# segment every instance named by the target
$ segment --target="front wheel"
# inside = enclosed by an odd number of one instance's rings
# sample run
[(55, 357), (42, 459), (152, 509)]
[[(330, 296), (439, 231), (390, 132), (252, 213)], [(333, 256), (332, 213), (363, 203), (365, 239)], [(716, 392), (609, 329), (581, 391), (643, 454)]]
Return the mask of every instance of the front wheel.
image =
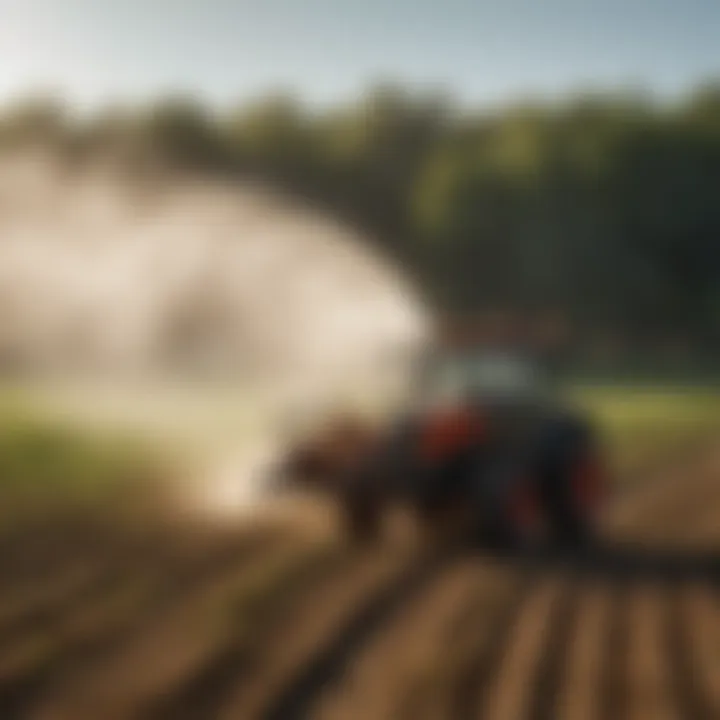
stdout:
[(547, 491), (549, 528), (551, 537), (560, 546), (568, 548), (584, 548), (595, 543), (598, 533), (600, 512), (602, 508), (603, 500), (604, 471), (595, 454), (587, 447), (567, 460), (565, 464), (559, 468), (552, 487)]
[(342, 481), (341, 490), (339, 499), (341, 518), (341, 522), (345, 535), (351, 542), (364, 544), (377, 541), (382, 536), (385, 503), (378, 487), (377, 478), (365, 467), (345, 476)]

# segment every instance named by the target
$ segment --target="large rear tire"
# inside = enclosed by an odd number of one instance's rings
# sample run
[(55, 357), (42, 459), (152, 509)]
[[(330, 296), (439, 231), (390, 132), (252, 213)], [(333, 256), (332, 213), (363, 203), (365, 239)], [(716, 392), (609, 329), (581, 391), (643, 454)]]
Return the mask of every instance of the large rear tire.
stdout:
[(565, 418), (556, 421), (550, 431), (541, 462), (541, 494), (550, 537), (555, 544), (565, 549), (583, 549), (595, 543), (598, 533), (599, 515), (603, 499), (603, 473), (593, 433), (590, 427), (579, 418)]

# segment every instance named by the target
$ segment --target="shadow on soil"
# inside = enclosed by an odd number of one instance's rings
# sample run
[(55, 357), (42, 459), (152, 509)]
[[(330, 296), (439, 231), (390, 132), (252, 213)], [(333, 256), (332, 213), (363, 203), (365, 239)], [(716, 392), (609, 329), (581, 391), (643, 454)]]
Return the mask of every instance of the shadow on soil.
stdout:
[[(695, 552), (617, 544), (604, 544), (580, 551), (562, 551), (546, 549), (528, 553), (481, 549), (471, 551), (481, 560), (507, 563), (531, 574), (556, 571), (568, 572), (585, 580), (595, 580), (618, 584), (639, 581), (646, 581), (663, 584), (697, 582), (720, 588), (720, 551)], [(289, 684), (262, 716), (267, 720), (285, 720), (304, 717), (319, 691), (332, 686), (343, 676), (347, 663), (370, 636), (383, 631), (412, 598), (420, 594), (438, 574), (451, 558), (466, 553), (453, 551), (417, 563), (359, 608), (350, 621)]]
[[(696, 582), (720, 588), (720, 551), (701, 552), (617, 544), (603, 544), (579, 551), (565, 551), (546, 549), (523, 553), (482, 548), (470, 551), (471, 555), (477, 553), (479, 561), (500, 562), (523, 571), (526, 577), (536, 577), (541, 573), (562, 571), (583, 580), (604, 582), (616, 586), (638, 581), (667, 584)], [(467, 555), (465, 551), (450, 551), (415, 563), (407, 571), (361, 605), (351, 619), (271, 703), (262, 717), (266, 720), (299, 720), (306, 717), (318, 693), (332, 687), (341, 679), (350, 660), (369, 638), (390, 626), (397, 615), (437, 577), (452, 558)], [(524, 591), (517, 596), (522, 599)]]
[(614, 582), (625, 581), (639, 581), (661, 583), (698, 583), (720, 587), (720, 549), (684, 549), (615, 542), (601, 542), (592, 547), (579, 550), (560, 550), (547, 548), (528, 553), (501, 551), (478, 550), (478, 554), (486, 558), (502, 559), (508, 562), (531, 566), (540, 570), (562, 570), (571, 572), (593, 580)]

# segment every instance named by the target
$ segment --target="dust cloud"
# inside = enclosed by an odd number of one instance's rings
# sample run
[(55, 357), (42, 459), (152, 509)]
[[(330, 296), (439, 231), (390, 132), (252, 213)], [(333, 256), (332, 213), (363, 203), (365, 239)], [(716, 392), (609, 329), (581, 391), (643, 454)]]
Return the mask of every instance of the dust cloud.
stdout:
[[(427, 313), (400, 270), (373, 252), (361, 236), (328, 217), (258, 186), (163, 173), (127, 176), (110, 164), (71, 166), (47, 153), (24, 153), (0, 158), (0, 364), (5, 375), (19, 372), (32, 377), (104, 378), (117, 386), (153, 383), (147, 379), (190, 381), (196, 394), (219, 379), (248, 388), (276, 410), (330, 401), (341, 385), (360, 387), (360, 378), (377, 380), (377, 369), (389, 355), (416, 346), (428, 333)], [(231, 488), (243, 485), (247, 496), (247, 481), (238, 482), (229, 459), (215, 458)], [(269, 445), (267, 431), (253, 432), (253, 452), (243, 448), (246, 458)], [(145, 405), (152, 404), (152, 390), (143, 391)]]

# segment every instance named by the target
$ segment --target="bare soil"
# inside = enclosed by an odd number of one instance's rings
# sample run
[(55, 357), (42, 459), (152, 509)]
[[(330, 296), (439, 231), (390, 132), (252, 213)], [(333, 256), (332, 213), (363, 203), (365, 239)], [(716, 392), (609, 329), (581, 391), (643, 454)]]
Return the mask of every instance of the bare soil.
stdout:
[(0, 718), (38, 720), (235, 720), (445, 720), (617, 720), (710, 720), (720, 717), (720, 467), (716, 455), (657, 472), (657, 482), (644, 482), (609, 508), (603, 543), (591, 553), (499, 557), (480, 551), (445, 551), (429, 554), (390, 545), (361, 550), (345, 547), (329, 534), (275, 523), (203, 532), (190, 528), (122, 530), (87, 519), (20, 529), (0, 540)]

